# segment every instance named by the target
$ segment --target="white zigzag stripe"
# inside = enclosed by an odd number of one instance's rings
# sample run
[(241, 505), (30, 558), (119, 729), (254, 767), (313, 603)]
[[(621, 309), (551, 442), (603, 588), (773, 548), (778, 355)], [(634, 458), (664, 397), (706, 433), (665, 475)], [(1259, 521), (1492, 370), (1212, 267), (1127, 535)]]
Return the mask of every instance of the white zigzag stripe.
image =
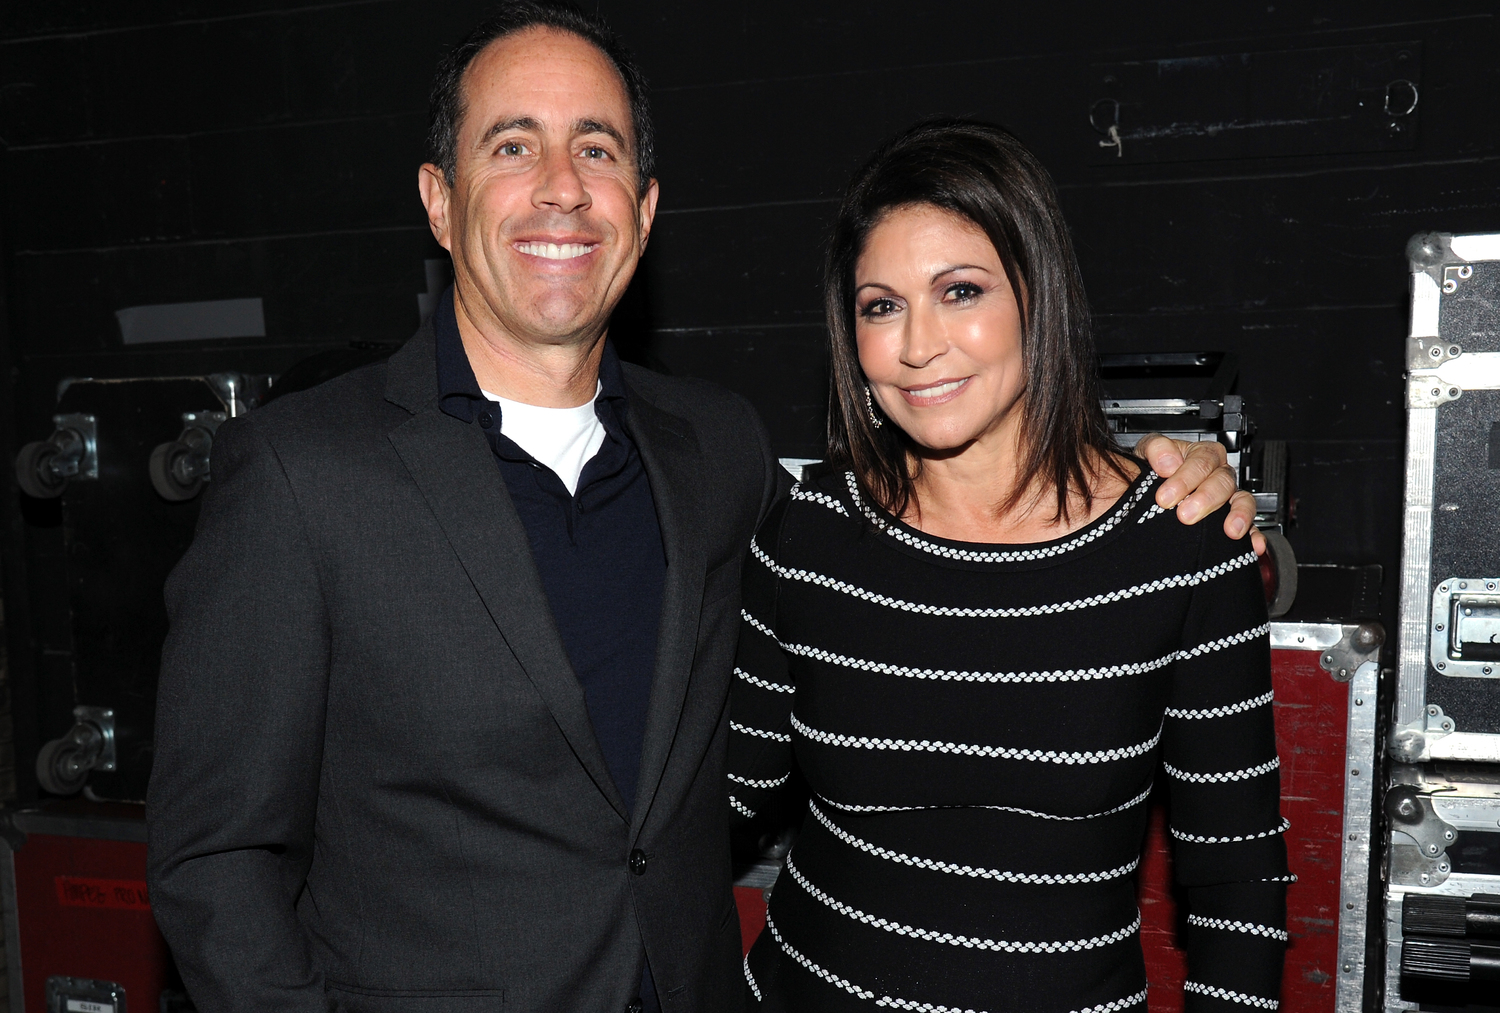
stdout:
[(799, 885), (812, 897), (839, 913), (867, 925), (907, 937), (969, 948), (1011, 953), (1056, 953), (1084, 951), (1119, 942), (1134, 935), (1141, 923), (1139, 911), (1130, 925), (1106, 934), (1083, 940), (1035, 941), (992, 940), (910, 926), (866, 913), (833, 898), (811, 883), (796, 865), (791, 854), (787, 856), (785, 867)]
[[(787, 942), (768, 913), (767, 928), (782, 951), (806, 970), (823, 980), (859, 998), (875, 1001), (875, 1006), (926, 1013), (985, 1013), (981, 1011), (903, 999), (885, 995), (877, 998), (874, 992), (856, 985), (816, 964)], [(1079, 1013), (1118, 1013), (1144, 1002), (1147, 992), (1143, 990), (1134, 995), (1074, 1012)], [(745, 969), (748, 977), (748, 957)], [(758, 1001), (761, 995), (756, 991)]]
[(1289, 940), (1289, 934), (1284, 930), (1269, 926), (1195, 915), (1189, 915), (1187, 921), (1190, 926), (1194, 926), (1246, 933), (1285, 942)]
[(1181, 770), (1167, 763), (1163, 762), (1163, 767), (1173, 778), (1192, 783), (1224, 783), (1242, 780), (1265, 774), (1279, 767), (1279, 756), (1256, 766), (1235, 771), (1207, 773), (1193, 773)]
[(833, 497), (821, 492), (809, 489), (799, 483), (791, 491), (791, 498), (795, 500), (814, 502), (831, 509), (838, 513), (848, 517), (848, 513), (843, 504)]
[(790, 693), (795, 692), (795, 687), (765, 680), (749, 674), (737, 666), (733, 670), (738, 677), (753, 685), (773, 692)]
[(748, 818), (756, 818), (756, 813), (744, 805), (731, 795), (729, 799), (730, 804), (735, 810)]
[(753, 728), (731, 720), (730, 725), (731, 729), (746, 734), (781, 742), (791, 742), (791, 735)]
[[(916, 668), (850, 657), (810, 646), (780, 641), (772, 630), (742, 609), (742, 617), (759, 631), (775, 639), (781, 649), (793, 655), (856, 670), (909, 678), (982, 683), (1020, 683), (1100, 680), (1152, 672), (1174, 662), (1213, 652), (1247, 641), (1268, 632), (1268, 624), (1156, 659), (1097, 668), (1028, 672), (973, 672)], [(794, 688), (769, 683), (766, 688), (780, 688), (788, 693)], [(1192, 712), (1177, 712), (1167, 709), (1168, 716), (1182, 717)], [(754, 677), (744, 676), (754, 682)]]
[(1206, 709), (1182, 710), (1168, 707), (1164, 712), (1168, 717), (1192, 720), (1218, 718), (1248, 711), (1272, 702), (1275, 696), (1272, 690), (1261, 695), (1238, 703)]
[(1011, 759), (1072, 765), (1104, 763), (1131, 758), (1150, 752), (1160, 740), (1161, 729), (1150, 739), (1142, 743), (1099, 751), (1067, 752), (932, 741), (863, 737), (827, 732), (805, 725), (794, 712), (790, 717), (793, 729), (812, 741), (830, 745), (858, 748), (950, 753), (1005, 759)]
[(1008, 618), (1047, 615), (1107, 604), (1175, 587), (1193, 587), (1243, 566), (1254, 564), (1258, 557), (1251, 551), (1192, 574), (1180, 574), (1156, 579), (1146, 583), (1066, 602), (1045, 605), (999, 608), (979, 608), (931, 605), (911, 602), (877, 593), (816, 572), (780, 566), (752, 539), (751, 550), (756, 559), (781, 578), (792, 579), (820, 586), (885, 607), (918, 614), (960, 618)]
[(1109, 518), (1098, 526), (1066, 542), (1035, 548), (1015, 550), (978, 551), (936, 544), (902, 528), (894, 526), (864, 503), (852, 471), (845, 472), (845, 480), (853, 502), (878, 529), (905, 544), (938, 556), (972, 562), (1002, 562), (1035, 560), (1057, 556), (1094, 541), (1114, 528), (1129, 514), (1159, 479), (1153, 474), (1127, 499), (1121, 501)]
[(1102, 872), (1072, 873), (1022, 873), (980, 868), (912, 856), (890, 850), (867, 842), (838, 826), (810, 800), (809, 807), (814, 816), (832, 833), (846, 844), (880, 858), (917, 868), (977, 878), (1015, 883), (1052, 885), (1105, 882), (1129, 874), (1139, 865), (1138, 858), (1118, 868)]
[(743, 959), (743, 972), (749, 986), (757, 1002), (762, 1001), (763, 998), (756, 981), (750, 969), (748, 959), (748, 952)]
[(915, 812), (922, 809), (989, 809), (998, 812), (1013, 812), (1021, 816), (1035, 816), (1039, 819), (1055, 819), (1059, 821), (1072, 822), (1082, 819), (1097, 819), (1103, 816), (1112, 816), (1144, 802), (1151, 794), (1151, 785), (1146, 785), (1146, 790), (1135, 797), (1103, 812), (1092, 812), (1085, 816), (1059, 816), (1049, 812), (1038, 812), (1034, 809), (1019, 809), (1015, 806), (850, 806), (823, 795), (816, 795), (835, 809), (842, 809), (846, 812)]
[(1269, 633), (1269, 622), (1257, 627), (1213, 641), (1179, 652), (1178, 656), (1179, 660), (1188, 660), (1197, 656), (1214, 652), (1232, 646), (1252, 640)]
[[(1290, 827), (1290, 821), (1283, 816), (1280, 826), (1272, 830), (1252, 834), (1229, 837), (1200, 836), (1181, 831), (1174, 827), (1169, 827), (1171, 835), (1175, 838), (1189, 842), (1206, 844), (1235, 843), (1264, 838), (1283, 833)], [(1266, 881), (1284, 881), (1291, 882), (1295, 881), (1295, 877), (1285, 880), (1278, 879)]]
[(789, 780), (789, 773), (774, 779), (765, 779), (759, 780), (742, 777), (732, 773), (726, 775), (731, 781), (751, 787), (769, 790), (780, 786)]
[(1177, 660), (1177, 653), (1149, 661), (1129, 663), (1101, 668), (1036, 672), (967, 672), (917, 668), (853, 658), (806, 645), (779, 642), (781, 648), (790, 654), (855, 670), (915, 679), (986, 683), (1020, 683), (1103, 680), (1128, 675), (1146, 674), (1166, 666)]
[(1142, 524), (1155, 517), (1167, 512), (1167, 509), (1154, 502), (1149, 508), (1137, 521), (1138, 524)]
[(1270, 1010), (1276, 1010), (1279, 1006), (1279, 1000), (1257, 997), (1189, 980), (1184, 983), (1184, 990), (1250, 1006), (1261, 1009)]
[(746, 610), (742, 608), (741, 613), (744, 620), (756, 630), (770, 637), (775, 641), (776, 635), (768, 626), (757, 619)]

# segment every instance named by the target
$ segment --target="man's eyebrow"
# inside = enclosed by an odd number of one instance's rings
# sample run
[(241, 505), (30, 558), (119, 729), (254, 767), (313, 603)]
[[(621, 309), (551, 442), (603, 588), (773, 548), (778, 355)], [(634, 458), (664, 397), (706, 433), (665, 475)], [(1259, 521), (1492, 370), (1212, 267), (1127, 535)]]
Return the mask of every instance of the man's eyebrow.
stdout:
[(600, 133), (609, 137), (624, 150), (628, 150), (628, 145), (620, 131), (608, 124), (597, 120), (585, 118), (573, 122), (573, 134), (583, 134)]
[(511, 130), (539, 131), (541, 124), (531, 116), (522, 116), (499, 121), (492, 125), (486, 133), (480, 138), (479, 145), (483, 146), (498, 135)]

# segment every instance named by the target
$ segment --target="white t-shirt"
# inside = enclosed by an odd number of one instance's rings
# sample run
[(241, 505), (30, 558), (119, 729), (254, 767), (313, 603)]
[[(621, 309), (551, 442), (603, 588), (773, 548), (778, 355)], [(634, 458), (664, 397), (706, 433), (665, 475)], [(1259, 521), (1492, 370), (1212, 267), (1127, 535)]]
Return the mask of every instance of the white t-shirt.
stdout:
[[(501, 406), (501, 433), (559, 476), (571, 496), (575, 494), (582, 470), (599, 450), (605, 438), (605, 430), (596, 413), (593, 401), (573, 408), (546, 408), (509, 400), (488, 391), (482, 391), (485, 397)], [(597, 398), (602, 383), (595, 389)]]

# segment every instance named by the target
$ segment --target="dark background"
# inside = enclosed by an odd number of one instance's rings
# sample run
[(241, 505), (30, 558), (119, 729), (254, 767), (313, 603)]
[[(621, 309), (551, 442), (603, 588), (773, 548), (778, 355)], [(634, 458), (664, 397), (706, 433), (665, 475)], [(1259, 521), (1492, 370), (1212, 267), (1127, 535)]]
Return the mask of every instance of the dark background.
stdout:
[[(1391, 615), (1399, 533), (1407, 283), (1403, 245), (1415, 231), (1499, 231), (1500, 33), (1489, 2), (1453, 2), (1003, 4), (606, 2), (599, 5), (637, 53), (653, 85), (663, 197), (656, 232), (617, 329), (630, 356), (676, 373), (707, 377), (746, 394), (760, 409), (781, 455), (817, 457), (826, 396), (819, 288), (821, 238), (841, 183), (876, 142), (919, 117), (946, 112), (1002, 121), (1037, 151), (1061, 187), (1105, 351), (1232, 350), (1241, 357), (1240, 389), (1263, 437), (1288, 440), (1297, 519), (1288, 532), (1303, 562), (1384, 563), (1386, 616)], [(0, 5), (0, 368), (4, 369), (3, 451), (47, 435), (60, 377), (177, 375), (226, 369), (279, 372), (309, 353), (358, 341), (399, 342), (416, 327), (426, 259), (437, 256), (416, 191), (429, 76), (437, 58), (486, 8), (482, 2), (223, 0), (53, 0)], [(20, 500), (7, 467), (0, 485), (12, 692), (23, 795), (37, 743), (67, 729), (73, 659), (57, 518)], [(125, 348), (113, 312), (125, 306), (251, 296), (265, 299), (266, 338)], [(1399, 50), (1420, 90), (1420, 108), (1394, 129), (1372, 111), (1312, 136), (1294, 120), (1308, 106), (1307, 69), (1331, 93)], [(1201, 124), (1253, 121), (1254, 130), (1186, 130), (1186, 139), (1130, 140), (1132, 122), (1171, 128), (1184, 108)], [(1122, 99), (1125, 158), (1100, 147), (1090, 108), (1111, 95)], [(1237, 54), (1263, 54), (1249, 79)], [(1186, 74), (1167, 88), (1160, 59)]]

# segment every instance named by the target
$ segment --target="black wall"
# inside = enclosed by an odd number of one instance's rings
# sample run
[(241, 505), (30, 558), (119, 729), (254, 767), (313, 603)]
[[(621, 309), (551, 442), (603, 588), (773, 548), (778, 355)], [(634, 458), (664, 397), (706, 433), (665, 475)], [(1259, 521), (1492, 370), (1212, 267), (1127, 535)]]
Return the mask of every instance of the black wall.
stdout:
[[(663, 195), (656, 235), (617, 327), (630, 355), (679, 373), (710, 377), (749, 396), (761, 410), (782, 455), (817, 456), (825, 398), (818, 276), (822, 233), (843, 179), (879, 140), (919, 117), (949, 112), (1003, 121), (1033, 146), (1061, 185), (1105, 351), (1227, 349), (1241, 356), (1241, 389), (1264, 437), (1289, 440), (1297, 520), (1289, 533), (1303, 561), (1384, 562), (1389, 614), (1399, 531), (1407, 237), (1420, 230), (1499, 231), (1500, 35), (1490, 3), (1329, 2), (922, 5), (889, 1), (716, 4), (607, 0), (600, 5), (637, 52), (653, 84)], [(357, 340), (400, 341), (417, 325), (424, 259), (437, 256), (416, 193), (428, 76), (438, 54), (484, 10), (479, 2), (227, 0), (141, 0), (132, 4), (58, 0), (0, 7), (0, 251), (3, 255), (5, 366), (13, 401), (0, 420), (5, 452), (45, 434), (59, 377), (181, 374), (223, 369), (278, 372), (309, 352)], [(57, 524), (6, 488), (4, 549), (19, 755), (66, 727), (71, 648), (60, 596)], [(263, 296), (266, 338), (126, 349), (112, 313), (126, 305)], [(1350, 62), (1390, 60), (1404, 51), (1420, 105), (1395, 131), (1369, 110), (1310, 139), (1296, 112), (1318, 104), (1307, 79), (1337, 98)], [(1122, 99), (1125, 158), (1100, 147), (1089, 109), (1109, 96)], [(1130, 140), (1132, 119), (1170, 127), (1182, 103), (1197, 108), (1188, 142)], [(1172, 59), (1198, 77), (1163, 85), (1165, 70), (1118, 65)]]

